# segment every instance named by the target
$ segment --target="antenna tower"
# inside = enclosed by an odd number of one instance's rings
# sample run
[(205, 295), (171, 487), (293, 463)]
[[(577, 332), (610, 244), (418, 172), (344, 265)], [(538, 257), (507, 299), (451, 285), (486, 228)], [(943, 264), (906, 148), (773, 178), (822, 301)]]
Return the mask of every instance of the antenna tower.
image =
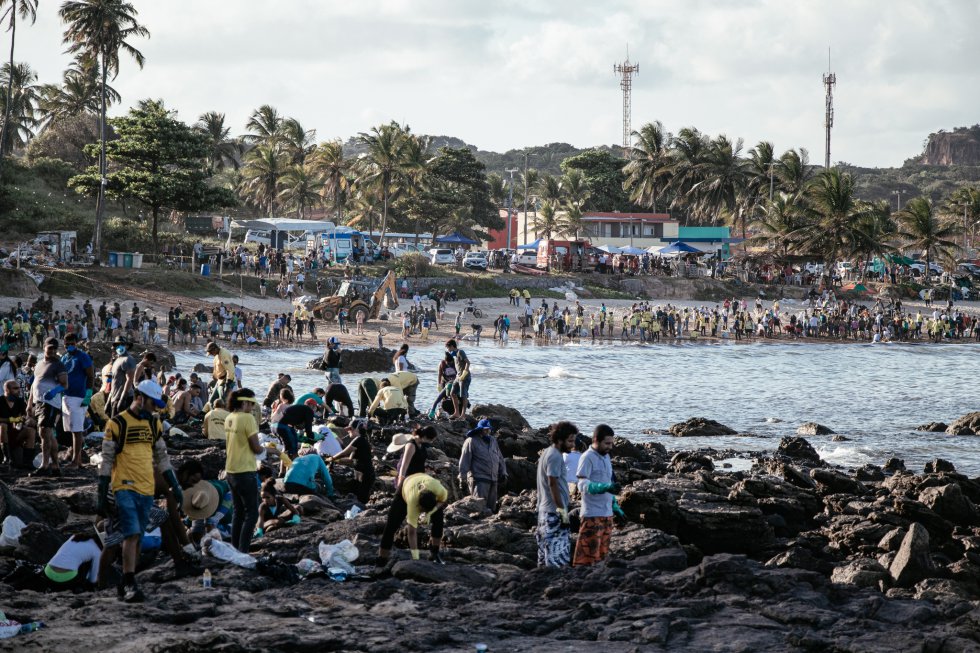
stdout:
[(627, 46), (627, 55), (626, 60), (622, 63), (614, 64), (614, 72), (621, 76), (620, 86), (623, 92), (623, 146), (628, 152), (631, 148), (631, 98), (632, 76), (639, 73), (639, 64), (634, 64), (630, 62), (629, 55)]
[[(825, 129), (826, 133), (825, 140), (825, 168), (830, 169), (831, 135), (831, 131), (833, 124), (834, 115), (833, 102), (833, 89), (836, 84), (836, 75), (832, 72), (828, 72), (823, 75), (823, 83), (826, 89), (826, 100)], [(828, 48), (828, 69), (830, 69), (830, 54)]]

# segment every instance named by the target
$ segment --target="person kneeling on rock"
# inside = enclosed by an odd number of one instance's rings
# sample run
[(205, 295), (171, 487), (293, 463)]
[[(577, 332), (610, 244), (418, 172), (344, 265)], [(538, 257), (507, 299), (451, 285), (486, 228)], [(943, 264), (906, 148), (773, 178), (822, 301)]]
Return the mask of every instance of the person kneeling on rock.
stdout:
[(269, 479), (262, 486), (261, 500), (258, 523), (255, 536), (260, 537), (268, 532), (290, 525), (299, 523), (301, 511), (298, 507), (294, 506), (290, 500), (276, 490), (274, 479)]
[(397, 492), (388, 515), (381, 542), (377, 566), (381, 567), (388, 563), (395, 536), (403, 521), (407, 521), (407, 536), (413, 561), (419, 559), (417, 526), (422, 516), (427, 516), (431, 526), (429, 547), (430, 551), (429, 560), (441, 564), (445, 564), (439, 552), (444, 526), (444, 510), (448, 497), (448, 491), (437, 479), (426, 474), (419, 473), (409, 476), (402, 484), (401, 491)]

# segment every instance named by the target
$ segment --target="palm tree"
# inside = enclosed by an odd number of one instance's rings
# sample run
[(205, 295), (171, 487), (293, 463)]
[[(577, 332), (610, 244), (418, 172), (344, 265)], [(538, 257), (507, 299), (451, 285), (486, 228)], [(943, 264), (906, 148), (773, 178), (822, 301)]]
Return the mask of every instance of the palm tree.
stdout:
[(934, 251), (941, 257), (950, 257), (957, 247), (955, 240), (962, 228), (957, 222), (941, 216), (936, 212), (932, 201), (924, 197), (918, 197), (907, 202), (905, 206), (896, 216), (899, 227), (897, 234), (904, 246), (916, 251), (922, 251), (926, 261), (925, 280), (929, 281), (931, 257)]
[(313, 153), (316, 147), (315, 141), (316, 129), (307, 130), (294, 118), (287, 118), (282, 122), (280, 134), (283, 148), (290, 157), (293, 163), (301, 165), (305, 162), (307, 156)]
[(552, 175), (546, 173), (541, 175), (538, 184), (538, 195), (542, 202), (550, 203), (557, 208), (564, 202), (565, 196), (564, 190), (561, 183), (561, 179)]
[(776, 168), (779, 183), (783, 189), (790, 193), (803, 193), (813, 178), (815, 168), (809, 164), (809, 157), (808, 152), (804, 147), (798, 150), (792, 149), (788, 150), (782, 155)]
[[(97, 68), (83, 59), (76, 59), (70, 67), (64, 71), (62, 85), (46, 84), (41, 87), (41, 99), (39, 105), (42, 117), (42, 131), (54, 124), (82, 115), (98, 116), (101, 105), (101, 85)], [(106, 88), (107, 107), (122, 100), (120, 94), (111, 86)]]
[(670, 158), (669, 147), (672, 137), (659, 121), (642, 125), (639, 131), (633, 131), (633, 137), (636, 142), (632, 149), (629, 162), (624, 168), (626, 179), (623, 184), (623, 188), (630, 193), (630, 200), (636, 205), (649, 207), (656, 213), (657, 200), (663, 191), (670, 174)]
[(324, 183), (319, 176), (314, 165), (308, 164), (294, 164), (288, 168), (279, 181), (279, 197), (282, 201), (284, 207), (296, 208), (298, 219), (306, 219), (306, 207), (313, 208), (322, 201), (321, 192)]
[(836, 261), (850, 258), (859, 252), (866, 237), (861, 225), (873, 207), (867, 203), (859, 201), (855, 195), (853, 177), (848, 173), (843, 173), (837, 167), (820, 172), (808, 189), (807, 196), (808, 209), (812, 214), (806, 224), (792, 235), (798, 242), (800, 251), (822, 256), (829, 269)]
[(704, 172), (704, 164), (711, 145), (710, 139), (695, 128), (682, 128), (671, 142), (670, 157), (671, 161), (668, 170), (669, 180), (667, 188), (673, 193), (674, 197), (670, 204), (671, 208), (687, 209), (693, 202), (693, 189), (702, 181)]
[(362, 188), (360, 192), (355, 196), (348, 212), (349, 216), (348, 225), (355, 225), (361, 227), (366, 224), (369, 234), (373, 229), (375, 218), (380, 218), (380, 214), (378, 210), (376, 198), (377, 194), (373, 189), (367, 188)]
[(980, 220), (980, 187), (971, 187), (965, 186), (959, 188), (949, 196), (943, 209), (944, 213), (952, 220), (963, 220), (964, 249), (968, 248), (974, 241), (975, 230)]
[(798, 197), (779, 191), (771, 202), (767, 200), (761, 204), (761, 210), (757, 211), (752, 223), (755, 235), (748, 239), (747, 243), (754, 246), (765, 246), (774, 252), (780, 259), (785, 259), (796, 249), (798, 233), (807, 223), (808, 214), (802, 207)]
[(543, 202), (533, 221), (533, 226), (536, 235), (547, 239), (551, 239), (552, 235), (559, 232), (561, 228), (560, 218), (552, 202)]
[(225, 125), (225, 113), (213, 112), (206, 112), (200, 116), (195, 127), (207, 137), (208, 145), (208, 152), (207, 163), (209, 171), (213, 172), (230, 167), (237, 171), (241, 166), (242, 149), (239, 142), (230, 138), (230, 128)]
[(37, 75), (27, 63), (17, 63), (12, 68), (5, 62), (0, 70), (0, 84), (7, 86), (8, 92), (2, 99), (5, 120), (2, 126), (2, 140), (10, 145), (10, 150), (15, 150), (25, 146), (35, 134), (34, 129), (38, 126), (37, 107), (41, 89), (36, 85)]
[(68, 45), (68, 52), (74, 55), (81, 55), (86, 61), (98, 66), (101, 74), (100, 141), (99, 172), (103, 182), (100, 186), (97, 201), (96, 222), (93, 240), (94, 250), (98, 257), (101, 246), (101, 230), (105, 207), (106, 147), (106, 127), (107, 93), (109, 74), (114, 80), (119, 74), (119, 52), (123, 51), (131, 56), (141, 69), (145, 61), (143, 54), (129, 43), (128, 39), (136, 37), (149, 37), (149, 31), (136, 21), (138, 13), (133, 5), (125, 0), (65, 0), (58, 13), (66, 26), (63, 42)]
[(336, 222), (341, 223), (342, 196), (349, 190), (350, 182), (348, 175), (350, 170), (350, 161), (344, 158), (343, 147), (339, 140), (322, 143), (317, 147), (312, 157), (312, 162), (319, 177), (323, 182), (321, 194), (332, 194), (336, 217)]
[(283, 124), (283, 119), (275, 107), (268, 105), (262, 105), (252, 113), (246, 125), (246, 131), (251, 132), (243, 137), (245, 141), (256, 144), (260, 144), (278, 141), (282, 134)]
[(855, 233), (856, 239), (854, 252), (859, 258), (858, 270), (862, 279), (867, 269), (866, 263), (876, 257), (882, 257), (896, 250), (888, 242), (894, 238), (896, 226), (892, 218), (890, 205), (886, 200), (867, 203), (867, 210), (859, 218), (855, 227)]
[[(700, 166), (699, 175), (701, 179), (690, 188), (689, 193), (693, 200), (691, 205), (693, 217), (700, 222), (719, 223), (723, 215), (729, 216), (734, 224), (738, 223), (742, 217), (738, 201), (747, 182), (746, 162), (740, 155), (744, 142), (740, 139), (734, 142), (724, 135), (719, 135), (711, 144)], [(741, 220), (743, 237), (745, 233), (745, 221)]]
[(246, 157), (246, 163), (242, 170), (242, 179), (240, 190), (243, 196), (268, 213), (269, 217), (275, 217), (280, 180), (289, 165), (288, 157), (279, 151), (272, 144), (262, 144), (251, 150)]
[(396, 122), (392, 121), (388, 124), (375, 127), (368, 133), (360, 133), (356, 140), (368, 151), (359, 159), (360, 175), (357, 183), (375, 182), (380, 195), (382, 205), (381, 226), (379, 241), (384, 239), (387, 230), (388, 214), (392, 196), (397, 188), (405, 161), (406, 137), (409, 133), (408, 127), (404, 128)]
[[(7, 21), (8, 25), (8, 30), (11, 34), (11, 40), (8, 70), (15, 68), (14, 59), (16, 32), (16, 21), (18, 13), (23, 20), (30, 20), (32, 25), (36, 20), (38, 0), (0, 0), (0, 8), (3, 12), (0, 16), (0, 22)], [(8, 74), (7, 81), (6, 99), (4, 109), (3, 128), (0, 132), (0, 161), (7, 152), (7, 139), (9, 130), (7, 126), (10, 122), (10, 116), (14, 102), (13, 96), (14, 76)]]
[(487, 174), (487, 181), (490, 191), (491, 198), (495, 206), (499, 208), (505, 207), (506, 203), (507, 194), (505, 181), (501, 175), (495, 172)]

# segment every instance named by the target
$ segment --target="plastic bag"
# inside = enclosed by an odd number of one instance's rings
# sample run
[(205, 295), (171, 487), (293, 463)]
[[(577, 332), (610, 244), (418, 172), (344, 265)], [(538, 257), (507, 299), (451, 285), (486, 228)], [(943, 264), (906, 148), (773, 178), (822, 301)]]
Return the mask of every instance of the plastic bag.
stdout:
[(207, 537), (202, 543), (202, 549), (206, 554), (216, 558), (236, 565), (248, 569), (255, 569), (257, 561), (253, 556), (246, 554), (240, 552), (231, 545), (221, 541), (217, 541)]
[(322, 565), (330, 569), (340, 569), (349, 574), (355, 573), (355, 568), (350, 564), (358, 558), (359, 552), (356, 546), (349, 540), (344, 540), (335, 545), (330, 545), (320, 542), (318, 548)]
[(301, 576), (305, 576), (313, 572), (322, 571), (321, 565), (317, 562), (309, 558), (305, 558), (296, 563), (296, 566)]
[(359, 506), (355, 505), (348, 509), (345, 513), (345, 519), (352, 519), (356, 517), (363, 510)]
[(21, 519), (13, 515), (8, 515), (4, 520), (2, 526), (2, 533), (0, 533), (0, 546), (7, 546), (12, 547), (18, 545), (20, 536), (23, 529), (26, 525)]

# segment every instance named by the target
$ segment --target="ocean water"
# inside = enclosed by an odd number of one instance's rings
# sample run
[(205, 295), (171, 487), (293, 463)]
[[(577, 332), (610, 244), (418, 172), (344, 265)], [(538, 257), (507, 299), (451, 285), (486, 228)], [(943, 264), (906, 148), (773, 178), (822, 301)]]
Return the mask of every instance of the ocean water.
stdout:
[[(512, 341), (505, 347), (485, 338), (480, 346), (463, 343), (474, 367), (470, 398), (476, 403), (499, 403), (517, 408), (535, 428), (562, 419), (573, 420), (584, 433), (605, 421), (620, 435), (636, 441), (658, 440), (669, 449), (709, 447), (747, 451), (774, 450), (782, 436), (793, 435), (800, 424), (811, 420), (823, 424), (850, 440), (836, 443), (828, 435), (808, 438), (826, 461), (849, 467), (882, 463), (892, 455), (905, 459), (908, 469), (920, 471), (924, 463), (938, 457), (952, 461), (963, 474), (980, 475), (980, 437), (917, 432), (914, 427), (930, 421), (949, 422), (980, 407), (976, 384), (976, 363), (980, 345), (883, 344), (865, 345), (687, 343), (646, 345), (589, 344), (543, 347)], [(278, 371), (291, 373), (294, 388), (299, 394), (324, 383), (322, 373), (305, 370), (306, 362), (323, 352), (319, 349), (239, 349), (245, 384), (263, 395)], [(740, 432), (737, 437), (681, 438), (643, 432), (699, 416), (714, 419)], [(436, 370), (445, 350), (432, 344), (410, 350), (408, 359), (420, 369), (419, 406), (427, 406), (435, 397)], [(178, 369), (185, 370), (210, 359), (202, 352), (177, 353)], [(357, 381), (365, 375), (343, 375), (355, 399)]]

